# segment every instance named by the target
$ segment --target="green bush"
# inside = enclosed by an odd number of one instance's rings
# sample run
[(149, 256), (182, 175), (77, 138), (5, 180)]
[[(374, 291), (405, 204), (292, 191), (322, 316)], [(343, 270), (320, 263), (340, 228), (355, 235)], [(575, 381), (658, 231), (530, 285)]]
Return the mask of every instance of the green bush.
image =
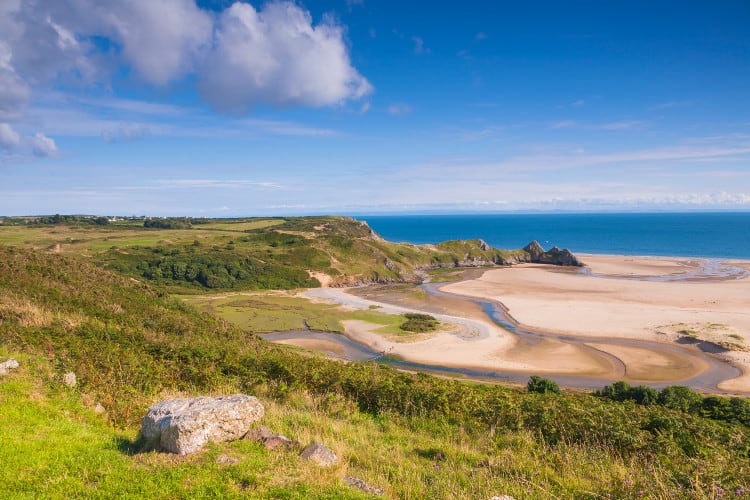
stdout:
[(403, 315), (406, 319), (406, 321), (400, 325), (400, 329), (408, 332), (419, 333), (433, 331), (438, 328), (439, 324), (437, 319), (430, 315), (418, 313), (407, 313)]
[(531, 393), (552, 394), (561, 394), (558, 384), (551, 380), (547, 379), (535, 375), (531, 376), (527, 384), (527, 391)]

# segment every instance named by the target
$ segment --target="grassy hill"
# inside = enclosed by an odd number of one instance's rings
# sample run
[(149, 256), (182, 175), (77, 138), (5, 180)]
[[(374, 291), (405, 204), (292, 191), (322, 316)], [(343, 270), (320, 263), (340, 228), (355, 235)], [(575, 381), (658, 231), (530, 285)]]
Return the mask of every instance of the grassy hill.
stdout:
[[(140, 497), (220, 496), (360, 498), (366, 496), (342, 484), (344, 475), (357, 476), (399, 498), (485, 498), (504, 493), (520, 498), (718, 498), (720, 492), (739, 497), (750, 495), (750, 430), (740, 423), (717, 421), (668, 407), (573, 393), (545, 394), (401, 372), (373, 363), (341, 363), (271, 344), (174, 299), (163, 288), (95, 266), (96, 256), (84, 257), (0, 245), (0, 360), (12, 355), (21, 361), (21, 369), (0, 378), (0, 496), (131, 496)], [(320, 472), (290, 453), (267, 450), (249, 441), (214, 446), (184, 460), (142, 450), (137, 435), (139, 422), (149, 404), (167, 396), (229, 393), (242, 392), (258, 395), (269, 409), (262, 423), (299, 441), (323, 440), (343, 458), (341, 466)], [(355, 238), (373, 248), (382, 243), (350, 224)], [(74, 389), (63, 388), (60, 379), (68, 371), (75, 371), (80, 384)], [(228, 455), (240, 461), (234, 465), (214, 463), (218, 455)], [(92, 413), (95, 402), (106, 407), (106, 417)], [(295, 232), (309, 227), (275, 225)]]
[(412, 280), (419, 269), (465, 264), (490, 265), (526, 255), (524, 251), (505, 251), (488, 247), (479, 240), (455, 241), (422, 246), (384, 241), (363, 222), (346, 217), (317, 217), (207, 220), (199, 219), (159, 219), (152, 222), (134, 221), (121, 221), (104, 225), (91, 223), (88, 219), (62, 219), (57, 223), (10, 224), (10, 220), (0, 227), (0, 243), (89, 257), (93, 262), (116, 271), (177, 289), (285, 289), (320, 286), (320, 279), (335, 285), (359, 283)]

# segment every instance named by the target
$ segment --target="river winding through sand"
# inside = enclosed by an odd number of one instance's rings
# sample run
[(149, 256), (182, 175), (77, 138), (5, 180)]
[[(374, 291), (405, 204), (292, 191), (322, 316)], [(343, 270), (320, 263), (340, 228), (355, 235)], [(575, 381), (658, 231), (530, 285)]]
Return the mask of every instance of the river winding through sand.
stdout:
[[(337, 357), (362, 360), (373, 359), (385, 353), (395, 355), (386, 359), (401, 368), (443, 372), (490, 380), (524, 383), (530, 374), (538, 374), (554, 380), (566, 387), (592, 389), (620, 380), (660, 387), (678, 384), (713, 393), (749, 394), (741, 387), (722, 388), (721, 383), (738, 378), (742, 373), (740, 369), (715, 355), (718, 349), (715, 344), (704, 342), (686, 344), (609, 336), (575, 335), (519, 325), (499, 300), (488, 300), (486, 296), (467, 292), (454, 284), (431, 283), (421, 286), (428, 296), (410, 300), (408, 294), (391, 292), (381, 286), (356, 289), (311, 289), (304, 293), (310, 299), (337, 303), (348, 308), (365, 309), (373, 306), (386, 313), (423, 312), (433, 314), (442, 322), (459, 326), (451, 331), (441, 332), (428, 339), (407, 343), (388, 341), (373, 331), (376, 327), (358, 322), (346, 322), (346, 336), (318, 332), (288, 332), (269, 335), (268, 339), (315, 349)], [(686, 268), (652, 277), (657, 281), (715, 279), (722, 280), (747, 278), (748, 268), (702, 260), (689, 262)], [(620, 269), (613, 266), (604, 273), (588, 270), (588, 277), (639, 280), (653, 278), (648, 276), (616, 274)], [(458, 284), (470, 284), (479, 280), (465, 280)], [(457, 288), (464, 291), (460, 295), (451, 292)]]

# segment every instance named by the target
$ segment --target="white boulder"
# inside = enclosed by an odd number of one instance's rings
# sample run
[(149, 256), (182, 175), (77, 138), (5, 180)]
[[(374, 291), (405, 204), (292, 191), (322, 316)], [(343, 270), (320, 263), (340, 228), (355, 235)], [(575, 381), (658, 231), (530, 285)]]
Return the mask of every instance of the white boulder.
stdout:
[(256, 397), (237, 394), (226, 396), (170, 399), (161, 401), (151, 406), (142, 421), (141, 434), (147, 441), (158, 442), (161, 449), (170, 452), (183, 455), (199, 451), (207, 442), (225, 442), (242, 438), (248, 431), (253, 423), (260, 419), (264, 413), (263, 405)]

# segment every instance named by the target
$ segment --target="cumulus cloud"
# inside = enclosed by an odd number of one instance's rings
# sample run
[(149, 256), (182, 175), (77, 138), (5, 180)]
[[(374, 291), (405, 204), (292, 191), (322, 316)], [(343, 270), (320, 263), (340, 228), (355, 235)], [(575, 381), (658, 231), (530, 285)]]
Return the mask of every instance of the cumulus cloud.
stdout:
[(18, 76), (12, 64), (12, 52), (8, 44), (0, 40), (0, 120), (15, 120), (20, 116), (29, 98), (30, 88), (23, 79)]
[(343, 28), (329, 19), (313, 27), (310, 14), (293, 3), (267, 3), (259, 12), (250, 4), (236, 3), (221, 14), (216, 26), (214, 44), (203, 68), (199, 87), (206, 100), (220, 110), (235, 113), (245, 113), (256, 104), (321, 106), (336, 104), (349, 99), (362, 97), (372, 90), (371, 84), (351, 65), (343, 35)]
[(105, 2), (105, 9), (101, 9), (102, 2), (98, 2), (97, 16), (104, 27), (102, 35), (108, 35), (121, 43), (123, 56), (146, 82), (157, 85), (164, 85), (182, 77), (193, 70), (203, 48), (210, 40), (212, 29), (212, 20), (210, 15), (198, 7), (193, 0), (141, 0), (122, 2)]
[(20, 141), (20, 137), (18, 133), (7, 123), (0, 123), (0, 148), (8, 149), (12, 149), (19, 145)]
[(130, 70), (130, 77), (140, 82), (161, 87), (183, 81), (199, 83), (199, 89), (207, 102), (219, 110), (242, 114), (257, 104), (319, 106), (332, 105), (365, 96), (373, 87), (351, 64), (343, 27), (328, 17), (315, 26), (309, 12), (291, 2), (271, 1), (258, 10), (248, 3), (238, 2), (218, 13), (203, 9), (193, 0), (131, 0), (124, 2), (105, 0), (3, 0), (0, 4), (0, 121), (11, 122), (20, 119), (34, 89), (61, 84), (109, 86), (109, 76), (124, 67)]
[(41, 133), (37, 133), (31, 140), (31, 144), (34, 155), (40, 157), (50, 157), (56, 155), (58, 150), (57, 146), (54, 140)]

